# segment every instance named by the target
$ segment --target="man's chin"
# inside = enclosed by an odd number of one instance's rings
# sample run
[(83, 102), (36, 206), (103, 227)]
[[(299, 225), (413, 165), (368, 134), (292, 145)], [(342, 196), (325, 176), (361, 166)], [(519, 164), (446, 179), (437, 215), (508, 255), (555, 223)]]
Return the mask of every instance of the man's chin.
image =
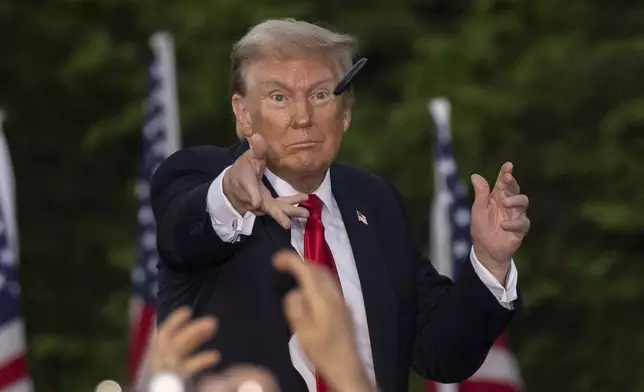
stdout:
[(291, 172), (304, 174), (309, 173), (317, 173), (326, 170), (330, 165), (329, 160), (321, 158), (318, 154), (308, 151), (301, 151), (291, 156), (285, 164)]

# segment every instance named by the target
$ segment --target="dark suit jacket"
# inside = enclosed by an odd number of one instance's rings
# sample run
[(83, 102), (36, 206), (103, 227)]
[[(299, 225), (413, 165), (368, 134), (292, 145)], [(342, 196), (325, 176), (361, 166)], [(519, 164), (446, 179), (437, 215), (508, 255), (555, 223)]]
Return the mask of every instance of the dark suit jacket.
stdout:
[[(363, 292), (377, 382), (383, 392), (406, 392), (410, 366), (422, 376), (441, 382), (457, 382), (468, 378), (480, 367), (493, 343), (510, 321), (514, 313), (503, 308), (477, 276), (470, 263), (466, 264), (456, 284), (437, 274), (430, 262), (421, 255), (407, 224), (401, 196), (393, 186), (381, 178), (357, 168), (338, 163), (331, 166), (332, 191), (342, 215), (354, 254)], [(180, 305), (190, 305), (197, 314), (213, 314), (219, 318), (220, 326), (216, 337), (205, 346), (220, 349), (223, 359), (217, 369), (241, 362), (261, 365), (274, 373), (285, 392), (306, 392), (305, 382), (291, 364), (288, 347), (291, 334), (282, 311), (282, 296), (295, 285), (293, 278), (279, 273), (271, 266), (271, 256), (279, 248), (291, 248), (290, 232), (282, 228), (269, 216), (258, 217), (251, 235), (236, 243), (223, 243), (213, 230), (207, 210), (206, 197), (211, 182), (249, 147), (244, 141), (228, 149), (206, 146), (188, 148), (175, 153), (160, 166), (152, 180), (152, 201), (158, 228), (158, 247), (161, 259), (159, 270), (159, 323)], [(367, 216), (368, 226), (358, 221), (356, 210)], [(273, 191), (265, 178), (264, 183)]]

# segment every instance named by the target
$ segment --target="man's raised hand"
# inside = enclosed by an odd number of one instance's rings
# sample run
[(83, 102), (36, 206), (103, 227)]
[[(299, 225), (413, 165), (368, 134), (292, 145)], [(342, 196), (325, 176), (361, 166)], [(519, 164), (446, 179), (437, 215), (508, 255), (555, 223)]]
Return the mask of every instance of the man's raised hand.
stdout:
[(284, 229), (290, 229), (291, 223), (291, 217), (308, 217), (308, 210), (294, 205), (306, 200), (308, 196), (304, 194), (274, 198), (264, 184), (262, 180), (266, 166), (266, 143), (261, 135), (253, 134), (248, 140), (250, 149), (240, 156), (230, 169), (225, 174), (223, 180), (223, 192), (237, 212), (243, 215), (249, 211), (259, 215), (267, 214), (274, 218)]
[(516, 179), (513, 174), (513, 164), (507, 161), (502, 167), (492, 190), (486, 180), (478, 174), (471, 175), (475, 193), (475, 198), (472, 208), (471, 232), (475, 254), (480, 262), (504, 285), (511, 263), (511, 259), (519, 247), (530, 228), (530, 222), (526, 213), (529, 203), (528, 197), (520, 192), (520, 188)]

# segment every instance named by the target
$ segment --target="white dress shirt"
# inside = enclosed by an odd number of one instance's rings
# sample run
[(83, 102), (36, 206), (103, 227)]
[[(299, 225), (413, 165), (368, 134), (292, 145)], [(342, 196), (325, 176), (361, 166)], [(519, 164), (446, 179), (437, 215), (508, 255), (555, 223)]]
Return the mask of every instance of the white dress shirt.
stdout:
[[(325, 178), (314, 194), (318, 196), (324, 204), (322, 210), (322, 221), (325, 228), (325, 238), (333, 255), (346, 304), (353, 318), (358, 352), (367, 374), (374, 385), (376, 384), (367, 319), (359, 277), (352, 250), (340, 211), (331, 190), (330, 172), (328, 170)], [(223, 192), (222, 180), (228, 168), (214, 180), (209, 189), (207, 197), (207, 207), (215, 232), (223, 241), (232, 242), (238, 241), (241, 235), (251, 235), (256, 216), (249, 211), (242, 217), (233, 207)], [(507, 280), (507, 290), (498, 281), (477, 259), (472, 248), (470, 255), (470, 259), (476, 273), (482, 281), (495, 296), (501, 305), (508, 309), (512, 309), (512, 303), (517, 297), (516, 289), (518, 274), (512, 260)], [(294, 335), (288, 344), (293, 365), (303, 377), (310, 392), (316, 392), (314, 367), (307, 358)], [(300, 255), (303, 255), (304, 234), (306, 219), (293, 218), (291, 230), (291, 243)], [(265, 175), (279, 196), (288, 196), (297, 194), (293, 187), (267, 169)]]

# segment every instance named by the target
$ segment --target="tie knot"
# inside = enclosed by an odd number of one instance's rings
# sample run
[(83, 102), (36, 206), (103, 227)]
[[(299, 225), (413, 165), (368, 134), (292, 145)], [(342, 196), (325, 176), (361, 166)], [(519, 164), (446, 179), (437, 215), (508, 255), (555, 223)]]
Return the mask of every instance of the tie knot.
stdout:
[(308, 194), (308, 200), (299, 203), (299, 207), (300, 206), (308, 210), (311, 218), (317, 219), (321, 219), (321, 212), (323, 203), (319, 197), (314, 194)]

